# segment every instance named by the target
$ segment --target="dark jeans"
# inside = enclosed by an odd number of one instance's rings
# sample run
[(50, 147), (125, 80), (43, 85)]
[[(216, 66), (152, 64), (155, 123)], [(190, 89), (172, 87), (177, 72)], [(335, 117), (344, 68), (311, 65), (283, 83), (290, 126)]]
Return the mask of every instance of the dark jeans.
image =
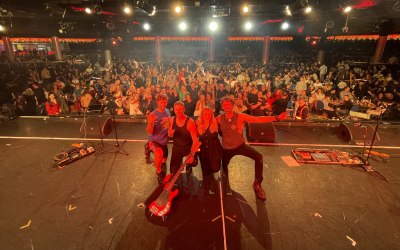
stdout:
[(250, 158), (254, 160), (255, 162), (255, 180), (256, 180), (260, 183), (262, 182), (263, 178), (263, 155), (250, 146), (245, 144), (243, 144), (232, 150), (223, 149), (222, 164), (223, 169), (227, 177), (228, 175), (228, 167), (229, 163), (232, 158), (233, 157), (237, 155), (242, 155)]
[[(170, 163), (170, 174), (172, 174), (172, 175), (171, 179), (178, 171), (182, 163), (183, 158), (188, 155), (191, 151), (191, 144), (190, 146), (184, 147), (177, 146), (173, 146), (172, 151)], [(182, 176), (180, 176), (176, 182), (175, 185), (178, 189), (182, 191), (183, 187), (183, 185)], [(190, 166), (186, 166), (187, 169)]]

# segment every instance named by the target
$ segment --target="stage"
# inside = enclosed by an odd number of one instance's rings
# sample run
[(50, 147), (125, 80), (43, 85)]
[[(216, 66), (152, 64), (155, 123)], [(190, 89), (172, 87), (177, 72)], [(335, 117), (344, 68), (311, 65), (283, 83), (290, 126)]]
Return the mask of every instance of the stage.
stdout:
[(110, 152), (89, 155), (70, 164), (61, 169), (52, 167), (53, 157), (73, 143), (86, 142), (98, 148), (99, 137), (85, 136), (80, 133), (82, 118), (21, 118), (0, 124), (0, 198), (2, 209), (0, 216), (0, 249), (224, 249), (224, 238), (229, 249), (400, 249), (400, 142), (400, 125), (382, 124), (379, 130), (380, 140), (374, 150), (392, 155), (386, 162), (374, 156), (370, 162), (376, 172), (367, 172), (360, 166), (305, 164), (289, 167), (281, 157), (290, 156), (291, 150), (302, 147), (319, 148), (336, 148), (353, 153), (363, 150), (363, 146), (346, 143), (335, 134), (340, 122), (303, 123), (282, 122), (275, 125), (276, 142), (254, 146), (264, 157), (264, 187), (267, 197), (267, 202), (256, 201), (252, 186), (254, 175), (253, 160), (238, 156), (232, 159), (230, 167), (231, 196), (222, 191), (222, 203), (217, 173), (213, 187), (215, 194), (203, 193), (200, 166), (195, 168), (192, 175), (183, 174), (186, 190), (173, 204), (172, 211), (165, 221), (158, 217), (151, 216), (146, 208), (157, 185), (155, 170), (151, 165), (147, 165), (144, 157), (145, 123), (139, 120), (129, 119), (118, 123), (117, 129), (120, 142), (127, 140), (123, 148), (129, 155), (116, 153), (114, 130), (105, 137), (105, 146)]

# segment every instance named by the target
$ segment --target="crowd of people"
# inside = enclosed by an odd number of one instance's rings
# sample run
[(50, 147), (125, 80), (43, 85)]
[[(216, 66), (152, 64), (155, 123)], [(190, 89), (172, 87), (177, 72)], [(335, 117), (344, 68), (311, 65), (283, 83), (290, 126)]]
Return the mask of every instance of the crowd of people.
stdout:
[(173, 113), (173, 104), (177, 101), (183, 102), (185, 107), (185, 115), (197, 117), (205, 107), (209, 107), (216, 116), (221, 112), (220, 100), (225, 97), (232, 98), (235, 112), (251, 114), (255, 116), (278, 115), (287, 110), (293, 111), (291, 115), (294, 119), (305, 120), (311, 117), (337, 119), (347, 116), (352, 111), (369, 113), (373, 119), (382, 113), (384, 119), (393, 120), (399, 119), (400, 88), (399, 81), (399, 69), (390, 65), (354, 65), (344, 62), (339, 62), (335, 65), (316, 64), (313, 59), (282, 54), (274, 56), (267, 65), (232, 62), (228, 64), (217, 64), (205, 61), (189, 59), (185, 62), (155, 63), (142, 62), (131, 59), (124, 59), (110, 64), (101, 64), (96, 61), (68, 60), (62, 63), (20, 64), (18, 69), (11, 68), (1, 74), (1, 104), (7, 103), (15, 109), (16, 115), (63, 115), (80, 114), (94, 107), (102, 106), (102, 112), (113, 112), (117, 115), (147, 115), (156, 108), (155, 98), (159, 93), (168, 96), (167, 108)]

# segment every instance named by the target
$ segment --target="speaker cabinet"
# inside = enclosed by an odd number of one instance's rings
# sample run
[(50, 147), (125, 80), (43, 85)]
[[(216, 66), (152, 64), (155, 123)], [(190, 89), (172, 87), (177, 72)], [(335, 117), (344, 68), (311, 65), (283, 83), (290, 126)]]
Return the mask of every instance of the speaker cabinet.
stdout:
[[(341, 123), (338, 128), (337, 133), (338, 137), (347, 142), (353, 143), (359, 145), (364, 145), (364, 135), (365, 137), (365, 141), (366, 145), (371, 145), (372, 140), (375, 129), (372, 125), (364, 123)], [(378, 133), (377, 133), (374, 144), (381, 139), (380, 138), (380, 137)]]
[(86, 121), (84, 121), (81, 126), (80, 131), (80, 132), (82, 136), (93, 136), (93, 137), (97, 136), (101, 137), (100, 136), (102, 132), (102, 136), (106, 136), (112, 132), (112, 119), (109, 117), (87, 116)]
[(246, 131), (247, 139), (250, 142), (274, 142), (275, 140), (275, 131), (274, 126), (272, 122), (268, 122), (266, 123), (248, 123), (246, 127)]

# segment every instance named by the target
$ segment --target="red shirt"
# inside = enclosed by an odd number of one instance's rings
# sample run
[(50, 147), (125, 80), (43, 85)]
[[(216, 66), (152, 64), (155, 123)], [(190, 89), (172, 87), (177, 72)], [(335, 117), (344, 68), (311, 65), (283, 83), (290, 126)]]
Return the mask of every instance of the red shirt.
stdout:
[(48, 115), (58, 115), (60, 112), (60, 106), (56, 103), (52, 103), (52, 104), (51, 106), (49, 101), (47, 102), (46, 103), (46, 108)]

